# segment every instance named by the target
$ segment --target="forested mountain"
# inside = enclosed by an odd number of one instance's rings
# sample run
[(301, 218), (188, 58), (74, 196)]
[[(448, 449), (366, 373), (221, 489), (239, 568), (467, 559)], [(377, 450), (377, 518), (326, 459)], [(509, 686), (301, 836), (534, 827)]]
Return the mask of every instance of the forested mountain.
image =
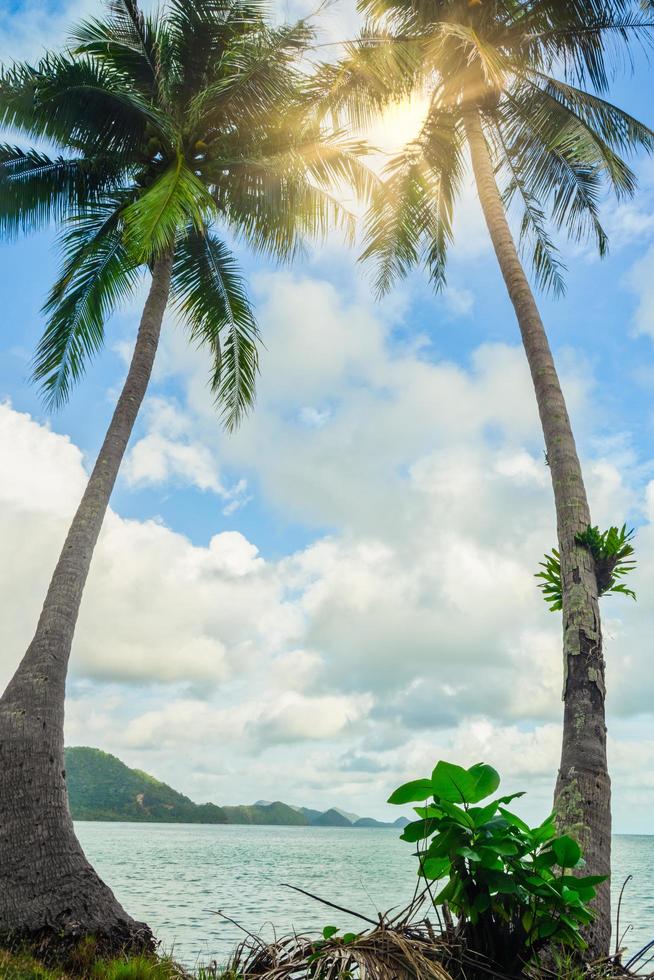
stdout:
[(95, 748), (81, 747), (65, 749), (65, 758), (69, 799), (73, 818), (80, 820), (141, 821), (209, 823), (228, 823), (228, 818), (223, 809), (213, 804), (197, 804), (147, 773), (128, 767), (116, 757)]
[(131, 769), (113, 755), (91, 747), (70, 747), (65, 750), (66, 773), (71, 812), (75, 820), (92, 820), (224, 824), (241, 824), (330, 827), (403, 826), (407, 821), (403, 818), (389, 824), (345, 814), (335, 807), (324, 812), (291, 806), (280, 801), (259, 801), (253, 805), (233, 806), (219, 806), (212, 803), (198, 804), (142, 770)]

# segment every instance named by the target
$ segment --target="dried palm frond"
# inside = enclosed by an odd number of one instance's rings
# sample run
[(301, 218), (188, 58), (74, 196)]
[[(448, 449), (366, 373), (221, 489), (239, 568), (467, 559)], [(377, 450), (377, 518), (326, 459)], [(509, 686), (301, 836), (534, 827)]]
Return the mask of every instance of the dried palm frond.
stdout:
[(393, 927), (382, 922), (378, 928), (370, 929), (349, 940), (336, 937), (317, 940), (307, 936), (294, 934), (265, 945), (251, 939), (244, 940), (236, 953), (230, 967), (246, 980), (300, 980), (305, 977), (314, 980), (338, 980), (359, 978), (363, 980), (454, 980), (442, 963), (452, 953), (445, 942), (441, 942), (425, 924)]

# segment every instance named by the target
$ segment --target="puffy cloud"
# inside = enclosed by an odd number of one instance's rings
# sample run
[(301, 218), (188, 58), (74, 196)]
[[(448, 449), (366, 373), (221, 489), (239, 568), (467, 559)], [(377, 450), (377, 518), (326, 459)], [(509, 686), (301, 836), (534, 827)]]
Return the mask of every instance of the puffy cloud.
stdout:
[[(300, 630), (300, 615), (283, 598), (283, 585), (276, 570), (257, 556), (257, 548), (235, 532), (218, 533), (205, 548), (195, 547), (185, 537), (156, 522), (123, 520), (110, 510), (103, 529), (86, 590), (75, 643), (74, 670), (82, 676), (133, 681), (153, 680), (213, 684), (225, 679), (241, 666), (275, 651)], [(20, 597), (16, 615), (2, 617), (2, 673), (5, 678), (27, 645), (57, 552), (86, 479), (80, 453), (66, 438), (54, 434), (6, 404), (0, 407), (0, 456), (3, 476), (0, 482), (0, 522), (3, 542), (15, 560), (0, 569), (3, 595)]]
[[(217, 533), (202, 545), (154, 520), (127, 520), (110, 511), (96, 552), (75, 643), (68, 713), (68, 740), (98, 744), (200, 799), (235, 802), (280, 796), (296, 803), (341, 805), (382, 815), (389, 787), (429, 768), (437, 756), (495, 762), (516, 787), (533, 790), (533, 811), (547, 806), (558, 757), (561, 709), (560, 621), (546, 611), (532, 577), (542, 554), (555, 543), (551, 490), (529, 375), (520, 349), (502, 344), (483, 344), (464, 365), (441, 359), (421, 329), (405, 332), (401, 304), (379, 313), (355, 290), (340, 292), (324, 281), (280, 275), (260, 277), (261, 317), (267, 342), (257, 411), (234, 438), (220, 433), (206, 388), (203, 358), (169, 324), (154, 389), (124, 473), (125, 487), (205, 487), (228, 504), (246, 476), (250, 493), (282, 519), (331, 528), (284, 555), (265, 557), (238, 531)], [(2, 672), (7, 677), (28, 641), (50, 571), (86, 475), (78, 448), (5, 404), (0, 412), (0, 526), (19, 553), (15, 565), (0, 567), (0, 586), (15, 615), (2, 618)], [(652, 692), (644, 638), (651, 629), (649, 524), (642, 532), (639, 607), (611, 598), (605, 606), (611, 708), (624, 719), (649, 710)], [(646, 506), (637, 461), (604, 438), (586, 468), (598, 521)], [(592, 431), (592, 378), (567, 360), (563, 378), (575, 423), (582, 432)], [(617, 787), (627, 757), (617, 738)]]
[(173, 402), (154, 395), (146, 401), (144, 415), (148, 431), (145, 436), (137, 440), (128, 453), (121, 473), (130, 487), (154, 487), (163, 485), (192, 486), (202, 491), (211, 491), (224, 500), (223, 514), (229, 516), (251, 499), (247, 494), (248, 487), (246, 479), (240, 479), (231, 487), (223, 486), (216, 458), (207, 445), (192, 438), (192, 420)]

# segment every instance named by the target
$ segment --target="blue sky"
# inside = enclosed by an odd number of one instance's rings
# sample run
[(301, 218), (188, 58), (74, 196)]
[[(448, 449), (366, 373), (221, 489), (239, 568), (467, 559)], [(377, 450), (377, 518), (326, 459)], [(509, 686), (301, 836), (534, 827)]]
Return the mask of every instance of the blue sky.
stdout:
[[(383, 817), (387, 792), (401, 779), (424, 774), (436, 757), (495, 763), (513, 788), (529, 788), (528, 810), (535, 815), (548, 807), (558, 757), (561, 677), (559, 623), (540, 600), (532, 577), (543, 552), (554, 544), (553, 506), (535, 409), (516, 327), (471, 188), (466, 181), (445, 295), (436, 297), (418, 272), (377, 304), (364, 271), (336, 236), (314, 247), (291, 269), (279, 269), (241, 250), (266, 345), (257, 411), (233, 437), (221, 431), (206, 388), (207, 366), (169, 316), (153, 383), (120, 478), (89, 582), (74, 650), (67, 714), (69, 743), (98, 745), (174, 784), (195, 799), (231, 803), (278, 797), (306, 805), (332, 805)], [(541, 298), (541, 308), (562, 376), (583, 460), (595, 521), (638, 526), (638, 601), (604, 599), (617, 831), (653, 832), (654, 754), (650, 641), (654, 624), (654, 409), (654, 161), (638, 159), (639, 191), (631, 203), (604, 202), (612, 252), (602, 263), (586, 247), (563, 245), (569, 291), (560, 301)], [(62, 412), (48, 416), (29, 380), (29, 361), (42, 328), (40, 307), (58, 266), (53, 233), (1, 244), (0, 407), (0, 532), (8, 545), (1, 570), (0, 681), (8, 678), (27, 643), (63, 533), (108, 422), (137, 324), (141, 294), (107, 326), (107, 344)], [(60, 37), (72, 16), (97, 9), (92, 0), (81, 4), (13, 4), (0, 12), (0, 56), (31, 56)], [(615, 82), (612, 99), (654, 127), (650, 68), (640, 59), (635, 77)], [(353, 15), (341, 8), (329, 31), (347, 30)]]

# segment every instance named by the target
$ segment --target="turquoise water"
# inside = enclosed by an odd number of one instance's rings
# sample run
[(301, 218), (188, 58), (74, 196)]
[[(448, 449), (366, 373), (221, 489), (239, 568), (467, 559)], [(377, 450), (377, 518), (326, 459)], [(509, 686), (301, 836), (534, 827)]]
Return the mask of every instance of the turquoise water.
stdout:
[[(215, 959), (222, 962), (242, 936), (237, 927), (206, 910), (221, 910), (244, 928), (268, 937), (290, 931), (316, 930), (327, 924), (357, 929), (365, 924), (281, 886), (289, 882), (374, 919), (377, 912), (410, 901), (416, 880), (410, 846), (399, 840), (397, 830), (324, 828), (108, 823), (76, 823), (77, 833), (91, 862), (132, 916), (148, 922), (165, 947), (187, 964)], [(630, 927), (624, 943), (634, 952), (654, 937), (654, 837), (621, 836), (614, 838), (614, 893), (619, 890), (628, 873), (635, 876), (626, 889), (621, 918), (621, 932)]]

